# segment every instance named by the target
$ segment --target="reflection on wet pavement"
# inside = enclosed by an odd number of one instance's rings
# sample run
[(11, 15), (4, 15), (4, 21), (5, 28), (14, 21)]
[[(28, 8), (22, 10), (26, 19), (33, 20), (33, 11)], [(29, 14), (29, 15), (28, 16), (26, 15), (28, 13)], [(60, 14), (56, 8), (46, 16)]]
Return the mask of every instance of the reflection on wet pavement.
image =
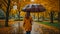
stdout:
[[(4, 28), (0, 28), (0, 34), (25, 34), (24, 30), (23, 29), (23, 21), (19, 22), (21, 21), (15, 21), (15, 23), (11, 25), (11, 27)], [(31, 34), (60, 34), (60, 31), (56, 31), (52, 29), (49, 29), (41, 25), (36, 23), (37, 22), (33, 22)], [(21, 29), (21, 27), (22, 27), (22, 28)]]

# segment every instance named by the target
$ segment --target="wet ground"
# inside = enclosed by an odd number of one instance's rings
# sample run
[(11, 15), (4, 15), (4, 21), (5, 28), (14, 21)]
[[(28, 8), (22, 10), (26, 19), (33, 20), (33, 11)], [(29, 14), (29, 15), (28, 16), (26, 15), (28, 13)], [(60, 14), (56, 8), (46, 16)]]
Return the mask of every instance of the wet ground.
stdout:
[[(33, 22), (31, 34), (60, 34), (60, 30), (51, 26), (44, 25), (36, 22)], [(23, 28), (24, 30), (23, 25), (23, 21), (14, 21), (14, 24), (10, 24), (12, 25), (9, 27), (4, 27), (0, 28), (0, 34), (25, 34), (25, 30), (24, 32)]]

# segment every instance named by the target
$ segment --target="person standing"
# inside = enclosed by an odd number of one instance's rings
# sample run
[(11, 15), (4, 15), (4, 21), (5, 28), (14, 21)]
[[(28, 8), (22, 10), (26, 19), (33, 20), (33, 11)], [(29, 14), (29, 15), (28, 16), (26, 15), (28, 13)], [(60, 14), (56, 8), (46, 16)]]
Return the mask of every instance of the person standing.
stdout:
[(31, 34), (32, 26), (32, 20), (33, 22), (31, 15), (30, 17), (30, 12), (27, 12), (25, 16), (23, 26), (26, 32), (26, 34)]

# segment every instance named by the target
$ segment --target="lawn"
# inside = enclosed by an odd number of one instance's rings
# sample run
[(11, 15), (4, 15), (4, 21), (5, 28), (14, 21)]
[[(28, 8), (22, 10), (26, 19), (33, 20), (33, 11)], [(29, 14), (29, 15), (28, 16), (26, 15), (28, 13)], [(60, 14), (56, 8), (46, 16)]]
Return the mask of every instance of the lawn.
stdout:
[(56, 28), (60, 29), (60, 23), (56, 22), (52, 23), (48, 22), (40, 22), (38, 23), (44, 24), (50, 26), (56, 27)]

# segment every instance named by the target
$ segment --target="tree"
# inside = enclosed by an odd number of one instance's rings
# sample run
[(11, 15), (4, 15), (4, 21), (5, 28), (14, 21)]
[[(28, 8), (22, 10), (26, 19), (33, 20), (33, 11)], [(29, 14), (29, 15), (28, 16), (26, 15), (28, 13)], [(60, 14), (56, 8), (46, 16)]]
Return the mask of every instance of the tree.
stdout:
[(38, 23), (39, 21), (39, 12), (38, 14)]
[(60, 12), (58, 12), (58, 21), (60, 24)]
[(6, 17), (5, 26), (8, 27), (8, 23), (9, 17), (9, 10), (10, 4), (10, 0), (8, 0), (7, 8)]
[(52, 10), (50, 13), (50, 23), (53, 23), (53, 19), (54, 13)]
[(34, 20), (35, 18), (35, 12), (33, 16), (34, 16)]
[(17, 1), (18, 5), (17, 4), (18, 8), (19, 13), (17, 14), (19, 14), (18, 17), (20, 21), (20, 10), (21, 4), (19, 0)]

